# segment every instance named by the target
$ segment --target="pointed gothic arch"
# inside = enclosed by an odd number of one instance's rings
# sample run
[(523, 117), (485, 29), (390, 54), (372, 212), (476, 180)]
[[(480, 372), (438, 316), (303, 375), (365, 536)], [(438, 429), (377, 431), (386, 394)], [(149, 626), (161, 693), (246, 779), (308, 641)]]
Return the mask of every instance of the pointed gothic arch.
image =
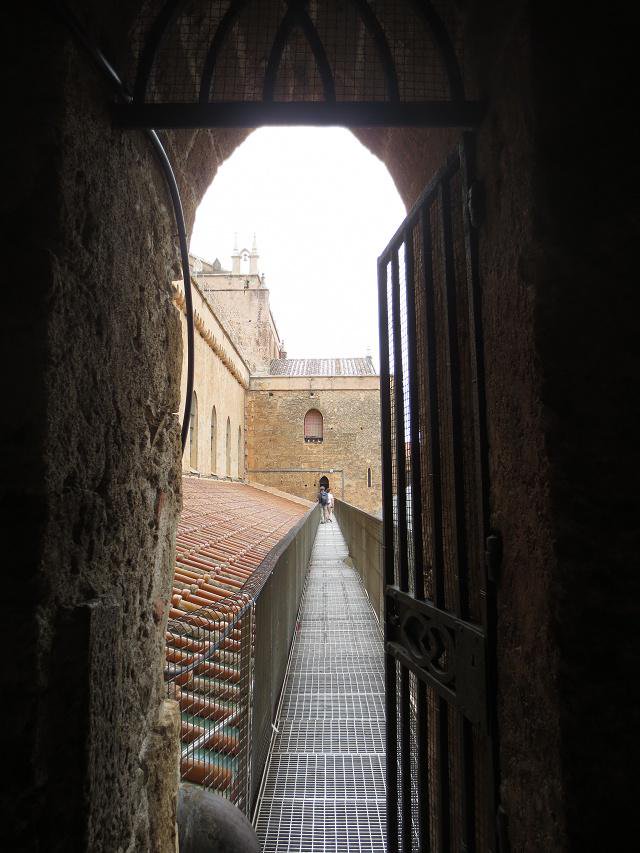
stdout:
[[(308, 4), (302, 0), (291, 0), (286, 4), (273, 0), (165, 0), (161, 8), (142, 17), (129, 45), (134, 58), (129, 80), (134, 97), (116, 110), (122, 125), (154, 127), (257, 126), (267, 124), (333, 124), (379, 126), (407, 125), (469, 126), (477, 123), (483, 111), (479, 103), (468, 99), (465, 89), (462, 30), (444, 0), (402, 0), (386, 5), (367, 0), (347, 0), (341, 3)], [(187, 43), (194, 66), (189, 68), (177, 59)], [(343, 43), (359, 44), (358, 52), (340, 47), (339, 34), (344, 34)]]

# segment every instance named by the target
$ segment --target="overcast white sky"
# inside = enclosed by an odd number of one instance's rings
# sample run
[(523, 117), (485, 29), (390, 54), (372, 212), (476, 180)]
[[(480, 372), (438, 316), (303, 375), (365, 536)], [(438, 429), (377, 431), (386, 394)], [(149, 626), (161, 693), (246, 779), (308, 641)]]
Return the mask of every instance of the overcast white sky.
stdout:
[(265, 273), (274, 318), (289, 358), (315, 357), (364, 356), (369, 348), (378, 366), (376, 261), (405, 215), (404, 205), (384, 164), (374, 156), (348, 131), (340, 128), (265, 128), (255, 131), (222, 166), (197, 212), (190, 251), (211, 261), (217, 256), (228, 270), (235, 231), (239, 234), (239, 247), (250, 247), (254, 231), (257, 237), (260, 271)]

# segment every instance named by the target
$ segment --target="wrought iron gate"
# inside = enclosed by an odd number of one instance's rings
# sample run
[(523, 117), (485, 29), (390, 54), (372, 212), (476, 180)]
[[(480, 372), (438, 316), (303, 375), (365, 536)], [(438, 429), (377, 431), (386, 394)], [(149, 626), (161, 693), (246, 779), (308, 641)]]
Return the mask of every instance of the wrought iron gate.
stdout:
[(478, 186), (472, 182), (473, 137), (468, 133), (428, 186), (378, 261), (379, 293), (385, 554), (385, 638), (387, 726), (388, 851), (494, 851), (495, 823), (493, 692), (493, 597), (487, 555), (495, 552), (497, 539), (489, 535), (482, 353), (476, 237)]

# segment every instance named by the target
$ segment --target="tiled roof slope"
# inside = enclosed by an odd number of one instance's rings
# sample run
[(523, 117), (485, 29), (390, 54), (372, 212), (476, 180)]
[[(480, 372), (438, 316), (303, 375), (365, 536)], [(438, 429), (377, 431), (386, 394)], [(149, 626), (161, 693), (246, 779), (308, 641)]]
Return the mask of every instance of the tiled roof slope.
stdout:
[(178, 526), (172, 604), (166, 639), (166, 674), (169, 680), (169, 694), (178, 701), (181, 713), (181, 777), (233, 797), (242, 779), (242, 756), (247, 749), (247, 705), (250, 701), (247, 658), (242, 653), (243, 610), (261, 579), (257, 570), (265, 558), (307, 511), (306, 506), (242, 484), (192, 478), (183, 478), (183, 508)]
[(211, 606), (215, 602), (240, 590), (272, 549), (301, 518), (307, 509), (302, 505), (241, 484), (187, 477), (183, 479), (183, 507), (178, 526), (176, 542), (176, 562), (170, 618), (180, 618), (188, 612)]
[(306, 359), (273, 359), (270, 364), (269, 375), (275, 376), (377, 376), (370, 356), (363, 358)]

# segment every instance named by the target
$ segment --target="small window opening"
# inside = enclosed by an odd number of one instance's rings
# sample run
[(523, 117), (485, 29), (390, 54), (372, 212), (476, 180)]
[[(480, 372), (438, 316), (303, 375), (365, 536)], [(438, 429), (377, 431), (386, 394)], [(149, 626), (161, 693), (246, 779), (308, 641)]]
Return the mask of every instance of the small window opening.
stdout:
[(230, 419), (228, 416), (227, 420), (226, 431), (226, 476), (230, 478), (231, 476), (231, 430)]
[(372, 472), (370, 467), (369, 466), (367, 473), (367, 483), (369, 488), (373, 487), (372, 486)]
[(240, 427), (238, 429), (238, 468), (237, 475), (239, 479), (242, 479), (244, 474), (244, 456), (243, 452), (242, 431)]
[(320, 412), (315, 409), (310, 409), (305, 416), (304, 421), (304, 438), (305, 442), (318, 443), (323, 441), (323, 418)]

